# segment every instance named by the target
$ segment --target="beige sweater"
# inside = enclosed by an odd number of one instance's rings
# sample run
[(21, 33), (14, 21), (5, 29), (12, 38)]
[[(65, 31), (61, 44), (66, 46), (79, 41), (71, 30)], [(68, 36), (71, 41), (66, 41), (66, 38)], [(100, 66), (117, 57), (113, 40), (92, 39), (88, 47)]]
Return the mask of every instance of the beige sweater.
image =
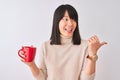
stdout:
[(40, 59), (40, 64), (39, 69), (40, 67), (40, 74), (34, 78), (36, 78), (36, 80), (94, 80), (95, 73), (91, 75), (86, 75), (83, 71), (83, 70), (85, 66), (85, 64), (87, 60), (86, 61), (87, 49), (87, 42), (84, 40), (82, 40), (80, 45), (73, 45), (72, 42), (72, 38), (66, 38), (62, 36), (62, 45), (50, 45), (50, 41), (45, 42), (42, 46), (41, 48)]

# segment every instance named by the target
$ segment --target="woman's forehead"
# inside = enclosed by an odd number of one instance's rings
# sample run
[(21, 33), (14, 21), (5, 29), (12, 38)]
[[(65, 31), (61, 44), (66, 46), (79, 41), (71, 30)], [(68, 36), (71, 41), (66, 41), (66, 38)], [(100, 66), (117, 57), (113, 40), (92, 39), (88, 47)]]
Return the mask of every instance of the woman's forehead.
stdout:
[(64, 17), (69, 17), (68, 11), (65, 11)]

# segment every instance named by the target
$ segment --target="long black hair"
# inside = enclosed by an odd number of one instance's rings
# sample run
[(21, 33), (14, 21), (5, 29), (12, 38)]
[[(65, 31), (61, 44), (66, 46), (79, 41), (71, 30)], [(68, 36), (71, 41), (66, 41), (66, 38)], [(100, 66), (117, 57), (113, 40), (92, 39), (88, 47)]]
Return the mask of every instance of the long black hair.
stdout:
[(71, 19), (75, 20), (76, 24), (77, 24), (76, 27), (76, 28), (73, 34), (72, 40), (73, 44), (78, 45), (81, 43), (81, 39), (79, 31), (78, 22), (78, 14), (75, 8), (68, 4), (64, 4), (66, 5), (61, 5), (56, 9), (54, 13), (53, 20), (52, 31), (50, 39), (51, 40), (50, 44), (54, 44), (59, 45), (61, 44), (61, 42), (60, 38), (61, 40), (60, 36), (59, 25), (59, 21), (64, 17), (65, 11), (68, 11), (68, 13)]

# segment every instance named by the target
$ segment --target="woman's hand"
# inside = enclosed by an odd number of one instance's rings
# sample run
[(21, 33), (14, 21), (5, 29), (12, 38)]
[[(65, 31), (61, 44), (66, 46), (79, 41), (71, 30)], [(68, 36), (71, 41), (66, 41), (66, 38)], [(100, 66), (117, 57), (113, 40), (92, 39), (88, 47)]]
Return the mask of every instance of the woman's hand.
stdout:
[(20, 60), (26, 64), (27, 65), (28, 65), (34, 77), (38, 76), (39, 74), (39, 69), (35, 63), (34, 60), (31, 62), (27, 62), (25, 61), (25, 57), (24, 52), (20, 51), (20, 55), (23, 57), (20, 57)]
[(101, 43), (96, 35), (95, 35), (93, 36), (92, 37), (88, 39), (88, 49), (89, 55), (93, 56), (97, 54), (98, 49), (104, 45), (108, 43), (104, 41), (102, 42)]
[(20, 51), (20, 55), (23, 57), (20, 57), (20, 60), (30, 67), (33, 67), (31, 66), (35, 65), (34, 59), (32, 62), (27, 62), (25, 61), (25, 57), (24, 52)]

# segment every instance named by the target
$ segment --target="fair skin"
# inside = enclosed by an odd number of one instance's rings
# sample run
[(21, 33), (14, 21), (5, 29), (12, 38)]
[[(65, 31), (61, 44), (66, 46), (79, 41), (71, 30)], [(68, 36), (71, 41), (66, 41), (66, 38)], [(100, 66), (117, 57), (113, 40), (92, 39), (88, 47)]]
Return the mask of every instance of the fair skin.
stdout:
[[(59, 28), (61, 35), (65, 36), (66, 37), (72, 37), (75, 29), (76, 27), (76, 22), (72, 19), (70, 19), (70, 18), (67, 11), (66, 10), (64, 17), (60, 20), (59, 24)], [(89, 38), (88, 41), (88, 51), (90, 56), (98, 55), (97, 54), (97, 52), (99, 48), (106, 44), (106, 42), (100, 42), (97, 36), (93, 36)], [(34, 77), (38, 76), (40, 72), (39, 73), (39, 69), (35, 63), (34, 59), (32, 62), (25, 62), (25, 60), (21, 58), (21, 62), (22, 61), (27, 65), (28, 65)], [(86, 66), (88, 67), (85, 67), (84, 72), (89, 75), (90, 75), (95, 72), (96, 62), (91, 60), (88, 60)], [(21, 52), (21, 56), (25, 57), (23, 52)]]
[[(89, 56), (92, 56), (97, 55), (97, 52), (99, 48), (108, 43), (104, 42), (106, 41), (100, 42), (97, 36), (95, 35), (91, 37), (88, 39), (88, 50)], [(86, 66), (87, 66), (84, 71), (86, 72), (86, 74), (90, 75), (94, 73), (96, 68), (96, 61), (88, 60)]]
[(70, 18), (67, 11), (66, 10), (64, 17), (60, 20), (59, 24), (59, 28), (61, 35), (65, 36), (66, 37), (72, 37), (73, 34), (76, 27), (76, 23), (75, 20), (71, 19)]

